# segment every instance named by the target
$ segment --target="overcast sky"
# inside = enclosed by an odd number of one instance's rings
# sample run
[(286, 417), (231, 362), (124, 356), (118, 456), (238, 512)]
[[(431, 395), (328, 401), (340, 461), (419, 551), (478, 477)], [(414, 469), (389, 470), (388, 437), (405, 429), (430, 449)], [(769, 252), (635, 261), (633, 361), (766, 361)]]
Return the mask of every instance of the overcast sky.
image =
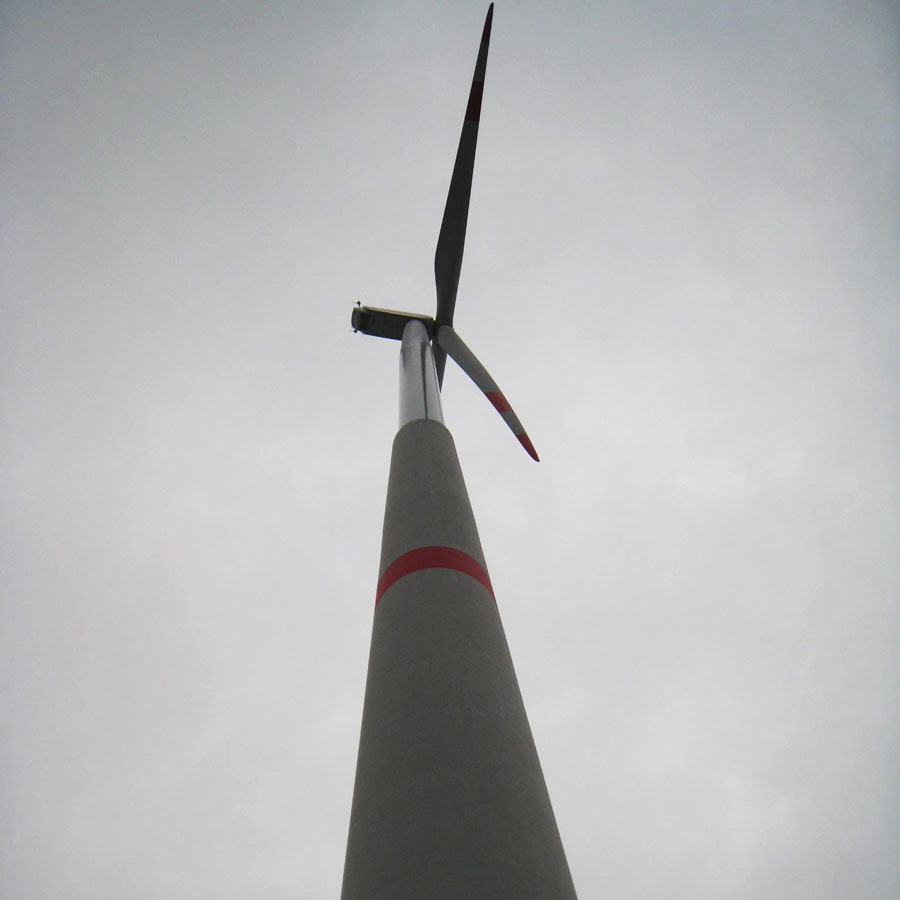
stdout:
[[(495, 15), (456, 325), (511, 399), (543, 459), (535, 466), (472, 384), (449, 365), (444, 400), (576, 887), (582, 898), (896, 898), (900, 893), (900, 392), (900, 16), (894, 2), (500, 2)], [(433, 312), (433, 254), (487, 2), (141, 2), (6, 2), (0, 15), (2, 524), (0, 653), (0, 895), (9, 900), (338, 897), (363, 698), (389, 457), (397, 416), (397, 345), (349, 332), (352, 302)]]

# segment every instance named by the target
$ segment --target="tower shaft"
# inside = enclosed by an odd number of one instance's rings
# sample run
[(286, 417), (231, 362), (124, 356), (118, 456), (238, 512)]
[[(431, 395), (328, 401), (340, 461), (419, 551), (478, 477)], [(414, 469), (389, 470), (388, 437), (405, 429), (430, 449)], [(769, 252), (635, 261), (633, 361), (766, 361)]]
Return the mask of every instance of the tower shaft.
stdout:
[[(416, 418), (402, 424), (394, 442), (385, 514), (381, 561), (341, 900), (542, 900), (576, 897), (486, 567), (453, 439), (442, 423), (432, 418)], [(425, 335), (428, 367), (433, 378), (433, 363)]]

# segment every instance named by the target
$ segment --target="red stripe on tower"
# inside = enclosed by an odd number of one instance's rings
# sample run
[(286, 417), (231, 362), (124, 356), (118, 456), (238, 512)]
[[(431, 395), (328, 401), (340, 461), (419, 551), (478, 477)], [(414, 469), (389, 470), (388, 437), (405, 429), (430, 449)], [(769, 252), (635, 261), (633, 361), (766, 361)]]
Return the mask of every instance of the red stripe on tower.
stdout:
[(405, 576), (418, 571), (435, 568), (451, 569), (470, 576), (483, 585), (494, 598), (493, 589), (487, 572), (474, 558), (463, 552), (454, 548), (441, 546), (429, 546), (412, 550), (400, 556), (389, 565), (379, 580), (376, 592), (376, 607), (384, 594), (392, 585)]

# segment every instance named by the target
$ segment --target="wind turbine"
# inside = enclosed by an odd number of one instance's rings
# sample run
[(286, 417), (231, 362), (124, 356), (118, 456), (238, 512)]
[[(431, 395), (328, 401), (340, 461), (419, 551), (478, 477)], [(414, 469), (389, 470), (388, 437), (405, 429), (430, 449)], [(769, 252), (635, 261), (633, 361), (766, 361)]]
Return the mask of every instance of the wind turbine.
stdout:
[(393, 445), (370, 654), (341, 900), (432, 900), (438, 898), (509, 900), (568, 900), (576, 896), (499, 615), (453, 440), (443, 423), (440, 392), (447, 354), (475, 381), (535, 461), (537, 455), (521, 423), (487, 371), (452, 328), (464, 243), (493, 8), (487, 13), (435, 256), (437, 307), (435, 317), (357, 306), (351, 320), (355, 331), (400, 340), (400, 426)]

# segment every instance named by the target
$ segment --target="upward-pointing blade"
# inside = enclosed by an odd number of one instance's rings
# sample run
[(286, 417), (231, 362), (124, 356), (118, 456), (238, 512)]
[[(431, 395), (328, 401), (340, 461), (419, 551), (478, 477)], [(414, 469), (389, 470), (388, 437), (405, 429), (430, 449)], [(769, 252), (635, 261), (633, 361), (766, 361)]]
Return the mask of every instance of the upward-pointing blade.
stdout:
[(524, 448), (535, 461), (540, 461), (536, 451), (520, 421), (496, 383), (474, 354), (450, 326), (444, 324), (436, 330), (434, 340), (466, 373), (482, 391), (502, 417)]
[[(452, 325), (463, 253), (480, 114), (493, 12), (492, 2), (487, 13), (452, 176), (435, 255), (435, 274), (437, 299), (436, 324)], [(445, 354), (436, 348), (435, 361), (439, 379), (442, 383), (445, 362)]]

